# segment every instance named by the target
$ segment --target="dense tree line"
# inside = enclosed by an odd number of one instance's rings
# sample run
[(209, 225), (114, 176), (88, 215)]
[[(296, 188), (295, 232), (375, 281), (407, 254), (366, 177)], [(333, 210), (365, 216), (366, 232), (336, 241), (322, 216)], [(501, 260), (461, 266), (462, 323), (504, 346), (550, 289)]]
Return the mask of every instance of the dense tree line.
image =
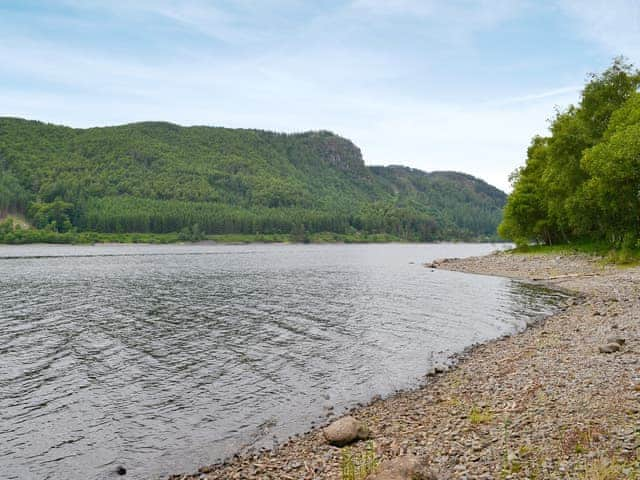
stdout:
[(291, 234), (304, 238), (305, 233), (331, 232), (349, 234), (355, 232), (388, 234), (412, 240), (469, 239), (494, 235), (506, 197), (502, 192), (475, 178), (454, 172), (432, 173), (398, 167), (366, 167), (359, 149), (348, 140), (325, 131), (294, 134), (206, 127), (182, 127), (168, 123), (152, 122), (103, 128), (75, 129), (20, 119), (0, 118), (0, 214), (10, 211), (22, 213), (39, 229), (63, 233), (73, 231), (158, 233), (179, 232), (186, 238), (195, 238), (207, 234)]
[(502, 235), (522, 243), (535, 240), (548, 244), (572, 242), (577, 240), (604, 241), (616, 247), (637, 247), (640, 230), (640, 92), (640, 72), (618, 57), (604, 73), (591, 75), (582, 92), (579, 104), (556, 112), (551, 124), (549, 137), (534, 137), (528, 150), (526, 164), (512, 175), (513, 190), (508, 200), (499, 230)]
[(387, 188), (398, 192), (399, 203), (410, 210), (423, 210), (434, 218), (440, 219), (439, 227), (443, 237), (453, 238), (481, 236), (491, 236), (495, 234), (497, 226), (502, 218), (502, 211), (505, 201), (505, 194), (486, 183), (471, 176), (455, 172), (438, 172), (428, 173), (405, 167), (393, 166), (389, 167), (371, 167), (375, 175), (387, 184)]
[(17, 179), (7, 171), (0, 170), (0, 216), (11, 211), (17, 212), (26, 210), (27, 207), (30, 201), (30, 195), (21, 185)]

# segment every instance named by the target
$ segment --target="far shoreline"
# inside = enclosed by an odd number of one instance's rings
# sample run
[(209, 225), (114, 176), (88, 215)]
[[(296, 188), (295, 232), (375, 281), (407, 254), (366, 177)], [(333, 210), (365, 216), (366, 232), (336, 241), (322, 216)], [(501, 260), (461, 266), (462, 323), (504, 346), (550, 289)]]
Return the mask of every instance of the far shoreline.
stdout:
[(427, 245), (450, 244), (482, 244), (513, 245), (510, 241), (487, 239), (454, 239), (427, 241), (409, 240), (385, 237), (360, 238), (356, 239), (340, 238), (329, 240), (321, 237), (307, 241), (294, 241), (287, 239), (288, 235), (276, 236), (265, 239), (257, 235), (235, 236), (228, 235), (218, 236), (211, 236), (205, 239), (192, 241), (162, 238), (152, 239), (140, 237), (140, 241), (136, 241), (136, 233), (121, 241), (103, 236), (108, 234), (101, 234), (104, 240), (88, 242), (40, 242), (42, 241), (12, 243), (8, 242), (0, 242), (0, 246), (19, 246), (28, 245), (49, 246), (53, 245), (68, 246), (115, 246), (122, 245), (126, 246), (147, 245), (183, 245), (196, 246), (219, 245), (327, 245), (335, 244), (339, 245), (398, 244), (416, 245), (423, 244)]

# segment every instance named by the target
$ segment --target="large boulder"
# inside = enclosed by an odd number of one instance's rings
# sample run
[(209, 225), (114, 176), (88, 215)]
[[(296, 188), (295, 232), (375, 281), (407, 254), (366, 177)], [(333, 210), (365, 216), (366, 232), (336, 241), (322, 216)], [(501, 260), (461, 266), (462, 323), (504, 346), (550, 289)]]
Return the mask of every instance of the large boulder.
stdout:
[(323, 432), (326, 439), (329, 444), (340, 447), (344, 446), (359, 440), (363, 440), (369, 438), (369, 431), (365, 424), (350, 416), (346, 416), (335, 421), (328, 426), (324, 428)]
[(439, 480), (438, 476), (433, 470), (429, 468), (428, 463), (425, 458), (421, 458), (411, 455), (405, 455), (389, 460), (384, 461), (377, 472), (367, 476), (366, 480)]

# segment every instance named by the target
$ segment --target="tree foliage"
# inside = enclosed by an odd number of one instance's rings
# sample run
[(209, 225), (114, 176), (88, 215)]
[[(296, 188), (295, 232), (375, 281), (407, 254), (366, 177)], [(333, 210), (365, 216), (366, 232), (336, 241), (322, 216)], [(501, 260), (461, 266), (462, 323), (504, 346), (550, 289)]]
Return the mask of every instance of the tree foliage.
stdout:
[(0, 214), (13, 211), (25, 214), (36, 227), (60, 233), (71, 231), (117, 233), (179, 233), (183, 239), (196, 239), (209, 234), (282, 234), (301, 239), (317, 232), (389, 234), (411, 240), (463, 239), (493, 236), (506, 198), (502, 192), (473, 177), (451, 172), (426, 173), (401, 167), (366, 167), (359, 149), (350, 141), (325, 131), (296, 134), (280, 134), (262, 131), (203, 127), (182, 127), (168, 123), (150, 122), (103, 128), (75, 129), (13, 118), (0, 118)]
[(524, 243), (534, 239), (548, 244), (580, 240), (604, 240), (618, 247), (625, 243), (636, 243), (640, 232), (640, 94), (637, 90), (640, 85), (640, 72), (620, 58), (616, 58), (610, 68), (598, 75), (591, 75), (582, 92), (580, 104), (558, 112), (552, 121), (549, 137), (535, 137), (528, 151), (526, 165), (513, 174), (513, 191), (509, 197), (499, 231), (502, 236)]

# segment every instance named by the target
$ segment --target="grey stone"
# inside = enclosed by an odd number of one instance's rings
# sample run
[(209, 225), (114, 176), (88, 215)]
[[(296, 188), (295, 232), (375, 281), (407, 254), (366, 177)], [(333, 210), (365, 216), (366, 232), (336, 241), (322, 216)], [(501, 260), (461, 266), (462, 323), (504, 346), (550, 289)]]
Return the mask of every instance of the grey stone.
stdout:
[(439, 480), (438, 476), (428, 465), (428, 463), (424, 457), (420, 458), (412, 455), (404, 455), (393, 459), (384, 461), (377, 472), (368, 476), (366, 480)]
[(620, 350), (620, 345), (617, 343), (608, 343), (608, 344), (600, 346), (599, 348), (599, 352), (602, 353), (612, 353), (616, 352)]
[(363, 440), (369, 438), (369, 432), (367, 427), (361, 422), (350, 416), (346, 416), (333, 422), (323, 430), (323, 433), (325, 438), (329, 444), (340, 447), (344, 446), (359, 440)]

